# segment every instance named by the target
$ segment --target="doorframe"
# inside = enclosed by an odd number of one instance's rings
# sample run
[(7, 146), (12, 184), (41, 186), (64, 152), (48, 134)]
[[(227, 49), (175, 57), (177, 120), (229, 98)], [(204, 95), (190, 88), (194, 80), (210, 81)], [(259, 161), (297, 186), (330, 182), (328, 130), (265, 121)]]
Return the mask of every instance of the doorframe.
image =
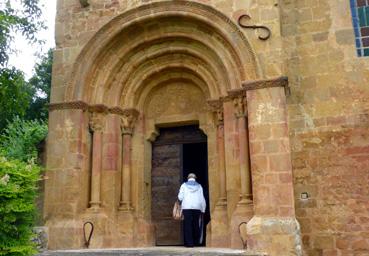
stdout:
[[(151, 209), (152, 205), (151, 184), (152, 158), (152, 144), (160, 134), (160, 128), (185, 126), (188, 125), (199, 125), (199, 129), (207, 136), (208, 178), (209, 202), (209, 210), (211, 214), (218, 198), (217, 192), (220, 185), (218, 166), (216, 159), (217, 159), (217, 147), (216, 140), (217, 142), (216, 124), (212, 112), (205, 112), (207, 113), (185, 115), (153, 119), (144, 119), (145, 125), (144, 156), (145, 156), (143, 169), (145, 178), (145, 182), (147, 186), (147, 192), (143, 194), (149, 195), (147, 208), (147, 211), (143, 214), (148, 217), (149, 221), (153, 228)], [(155, 238), (155, 231), (152, 231), (153, 238)]]

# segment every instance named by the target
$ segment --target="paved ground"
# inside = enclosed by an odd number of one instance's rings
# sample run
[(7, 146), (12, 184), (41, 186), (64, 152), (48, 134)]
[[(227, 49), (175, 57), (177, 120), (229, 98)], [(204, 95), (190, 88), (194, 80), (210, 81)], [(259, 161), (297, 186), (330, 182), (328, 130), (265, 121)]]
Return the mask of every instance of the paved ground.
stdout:
[(217, 248), (195, 248), (173, 247), (151, 247), (149, 248), (140, 248), (118, 249), (111, 249), (97, 250), (93, 249), (85, 250), (73, 250), (53, 251), (49, 251), (39, 254), (39, 256), (81, 256), (85, 255), (92, 256), (101, 256), (105, 255), (112, 256), (136, 256), (151, 255), (153, 256), (158, 255), (175, 256), (179, 255), (190, 256), (238, 256), (242, 255), (249, 256), (265, 256), (266, 254), (252, 252), (248, 251)]

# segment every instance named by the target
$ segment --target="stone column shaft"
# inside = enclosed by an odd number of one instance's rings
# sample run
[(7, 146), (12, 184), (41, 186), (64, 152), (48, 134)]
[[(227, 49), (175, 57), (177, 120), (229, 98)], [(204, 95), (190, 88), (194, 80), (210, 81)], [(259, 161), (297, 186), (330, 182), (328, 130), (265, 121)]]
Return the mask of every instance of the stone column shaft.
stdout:
[(134, 127), (138, 114), (137, 110), (131, 109), (127, 109), (123, 111), (121, 119), (122, 143), (122, 161), (121, 184), (121, 198), (120, 203), (119, 210), (129, 212), (134, 209), (132, 207), (131, 188), (131, 173), (132, 165), (131, 161), (132, 155), (131, 153), (132, 149), (132, 138)]
[(91, 113), (90, 122), (90, 128), (93, 134), (92, 145), (92, 160), (91, 181), (91, 185), (90, 183), (91, 189), (90, 200), (89, 205), (90, 203), (90, 209), (96, 210), (101, 207), (101, 182), (102, 160), (102, 152), (103, 118), (104, 118), (102, 114), (95, 113)]
[(240, 160), (240, 166), (241, 188), (241, 203), (249, 203), (252, 201), (251, 180), (250, 162), (249, 157), (249, 147), (247, 123), (247, 119), (244, 115), (238, 119), (239, 134), (239, 138)]
[(220, 197), (218, 201), (218, 204), (224, 204), (226, 201), (227, 192), (226, 191), (226, 176), (225, 163), (225, 159), (224, 130), (224, 124), (223, 123), (219, 124), (218, 123), (217, 132), (217, 137), (218, 157), (219, 172), (220, 184)]
[(123, 142), (122, 163), (122, 177), (121, 175), (122, 181), (121, 179), (122, 184), (121, 189), (121, 196), (120, 209), (123, 210), (130, 210), (131, 208), (131, 145), (132, 135), (130, 134), (123, 134), (123, 139), (122, 137)]

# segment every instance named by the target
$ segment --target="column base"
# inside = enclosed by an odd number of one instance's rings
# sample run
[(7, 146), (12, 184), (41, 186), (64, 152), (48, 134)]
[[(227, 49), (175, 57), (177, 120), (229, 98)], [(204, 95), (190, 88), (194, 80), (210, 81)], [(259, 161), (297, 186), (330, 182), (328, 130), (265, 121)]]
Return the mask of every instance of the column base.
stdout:
[(101, 201), (90, 201), (89, 203), (90, 207), (86, 210), (93, 212), (99, 212), (101, 209)]
[[(236, 207), (236, 208), (232, 215), (230, 228), (231, 226), (231, 248), (239, 249), (243, 249), (244, 245), (243, 242), (246, 242), (247, 239), (246, 224), (250, 221), (254, 215), (253, 203), (251, 200), (247, 199), (245, 200), (240, 200)], [(247, 223), (244, 225), (242, 225), (240, 230), (240, 224), (242, 223)]]
[(209, 244), (211, 248), (212, 247), (222, 247), (224, 248), (229, 247), (229, 237), (228, 222), (227, 205), (227, 201), (225, 200), (219, 200), (212, 214), (211, 213), (212, 218), (210, 223), (208, 224), (209, 230), (210, 235), (207, 235), (207, 244)]
[(219, 208), (226, 207), (227, 207), (227, 199), (224, 197), (220, 198), (219, 198), (216, 204), (216, 207), (221, 207)]
[(295, 217), (263, 217), (255, 216), (247, 223), (247, 235), (248, 249), (252, 250), (265, 252), (271, 256), (275, 256), (286, 255), (286, 251), (290, 255), (303, 256), (302, 247), (300, 226)]
[(125, 212), (129, 212), (133, 211), (133, 206), (132, 208), (130, 202), (120, 202), (120, 204), (118, 210), (119, 211)]

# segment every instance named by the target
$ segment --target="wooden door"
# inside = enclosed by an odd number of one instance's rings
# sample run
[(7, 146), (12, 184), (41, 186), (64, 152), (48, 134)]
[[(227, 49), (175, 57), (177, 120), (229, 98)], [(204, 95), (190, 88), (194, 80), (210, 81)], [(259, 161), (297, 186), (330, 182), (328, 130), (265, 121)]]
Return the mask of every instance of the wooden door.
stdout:
[(152, 221), (154, 222), (156, 235), (156, 245), (182, 245), (183, 243), (182, 239), (181, 222), (173, 220), (172, 213), (173, 206), (177, 198), (178, 192), (181, 182), (181, 144), (165, 145), (154, 145), (153, 147), (152, 176)]
[[(182, 224), (180, 221), (176, 221), (172, 219), (172, 210), (178, 194), (180, 186), (184, 180), (183, 173), (183, 144), (206, 142), (207, 138), (199, 129), (198, 126), (184, 126), (182, 127), (160, 129), (160, 135), (154, 143), (152, 149), (152, 201), (152, 221), (155, 226), (156, 240), (156, 245), (183, 245)], [(207, 158), (207, 153), (205, 152), (203, 157)], [(207, 176), (207, 168), (206, 173)]]

